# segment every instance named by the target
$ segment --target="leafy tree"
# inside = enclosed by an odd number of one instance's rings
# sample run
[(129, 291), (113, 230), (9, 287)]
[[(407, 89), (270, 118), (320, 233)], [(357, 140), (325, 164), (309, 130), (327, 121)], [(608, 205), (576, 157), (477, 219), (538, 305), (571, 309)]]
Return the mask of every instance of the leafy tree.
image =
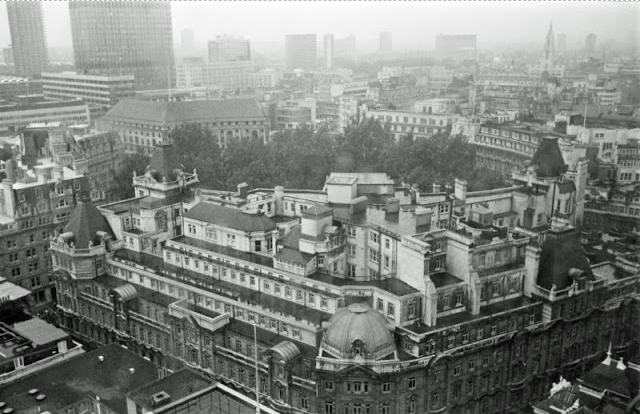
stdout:
[[(392, 177), (428, 190), (435, 183), (442, 185), (451, 184), (456, 177), (469, 180), (469, 189), (475, 190), (491, 188), (506, 184), (499, 175), (475, 167), (475, 148), (462, 136), (450, 136), (450, 130), (425, 139), (417, 139), (410, 133), (396, 141), (392, 133), (376, 120), (369, 119), (360, 124), (349, 127), (343, 135), (335, 136), (325, 129), (314, 132), (308, 128), (283, 131), (273, 135), (267, 144), (257, 139), (229, 140), (224, 150), (219, 149), (218, 140), (209, 130), (195, 125), (187, 125), (176, 128), (172, 132), (178, 162), (188, 170), (196, 168), (202, 185), (208, 188), (233, 190), (236, 185), (246, 181), (252, 188), (271, 188), (277, 185), (282, 185), (288, 188), (321, 188), (330, 172), (385, 172)], [(133, 170), (141, 174), (150, 161), (147, 157), (138, 154), (126, 157), (123, 169), (118, 173), (114, 187), (114, 194), (121, 198), (133, 196), (132, 179)]]
[(135, 196), (133, 184), (133, 178), (134, 172), (138, 175), (144, 174), (146, 168), (150, 162), (150, 157), (147, 156), (141, 153), (134, 153), (125, 155), (120, 167), (117, 171), (111, 171), (113, 178), (110, 190), (112, 197), (117, 200), (130, 198)]
[(209, 129), (200, 126), (196, 124), (189, 124), (175, 128), (172, 132), (172, 136), (178, 162), (184, 166), (187, 171), (197, 170), (199, 180), (209, 188), (222, 189), (226, 187), (227, 177), (222, 164), (222, 157), (218, 142), (218, 138), (213, 135)]

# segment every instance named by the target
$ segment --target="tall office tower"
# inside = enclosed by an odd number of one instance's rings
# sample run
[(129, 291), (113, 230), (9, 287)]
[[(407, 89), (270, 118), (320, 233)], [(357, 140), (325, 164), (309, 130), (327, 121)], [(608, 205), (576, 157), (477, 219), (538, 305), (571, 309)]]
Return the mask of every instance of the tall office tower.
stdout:
[(329, 33), (324, 36), (324, 49), (323, 47), (324, 55), (324, 65), (326, 69), (333, 69), (334, 53), (334, 35)]
[(188, 29), (185, 29), (181, 31), (181, 50), (183, 53), (187, 53), (191, 52), (195, 49), (195, 45), (194, 34), (192, 30)]
[(208, 42), (208, 56), (209, 62), (247, 61), (251, 59), (250, 47), (250, 43), (248, 39), (230, 37), (224, 36)]
[(553, 67), (555, 58), (555, 37), (553, 31), (553, 27), (551, 23), (545, 40), (544, 53), (544, 59), (543, 64), (546, 71), (550, 73)]
[(89, 74), (110, 75), (134, 75), (137, 89), (155, 89), (166, 88), (174, 85), (174, 60), (172, 26), (170, 2), (150, 1), (71, 1), (69, 5), (76, 69)]
[(306, 70), (311, 70), (315, 69), (316, 65), (317, 47), (315, 34), (300, 34), (296, 35), (286, 35), (285, 40), (285, 65), (287, 70), (301, 69)]
[(382, 54), (388, 54), (392, 52), (392, 34), (389, 32), (382, 32), (381, 34), (380, 32), (379, 45), (379, 52)]
[(588, 56), (595, 54), (596, 48), (596, 44), (597, 38), (595, 33), (591, 33), (586, 36), (585, 45), (585, 54)]
[(354, 60), (356, 51), (356, 37), (353, 35), (348, 36), (348, 37), (334, 40), (334, 58), (338, 58)]
[(565, 33), (561, 33), (557, 35), (556, 44), (556, 50), (560, 53), (562, 53), (566, 51), (567, 47), (567, 36)]
[(24, 76), (39, 76), (42, 71), (46, 70), (48, 63), (48, 57), (41, 2), (35, 1), (10, 1), (6, 2), (15, 68), (16, 74)]

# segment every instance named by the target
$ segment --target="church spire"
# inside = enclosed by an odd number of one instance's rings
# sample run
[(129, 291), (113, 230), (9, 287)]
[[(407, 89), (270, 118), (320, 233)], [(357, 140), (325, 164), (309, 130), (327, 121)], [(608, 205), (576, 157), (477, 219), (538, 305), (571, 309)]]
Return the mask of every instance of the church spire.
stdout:
[(553, 30), (553, 25), (550, 21), (549, 29), (546, 37), (544, 51), (544, 70), (550, 73), (552, 69), (554, 64), (555, 54), (555, 38)]

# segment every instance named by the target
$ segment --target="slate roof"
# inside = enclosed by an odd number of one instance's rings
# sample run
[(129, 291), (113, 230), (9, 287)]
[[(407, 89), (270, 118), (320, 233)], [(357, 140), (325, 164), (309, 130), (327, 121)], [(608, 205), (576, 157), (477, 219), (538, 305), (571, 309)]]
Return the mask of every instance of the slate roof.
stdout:
[(90, 200), (86, 197), (78, 198), (78, 203), (71, 216), (69, 221), (65, 227), (63, 232), (71, 232), (74, 236), (74, 243), (76, 248), (88, 248), (89, 242), (92, 241), (94, 245), (99, 244), (99, 238), (95, 233), (99, 231), (103, 231), (115, 238), (114, 234), (108, 222)]
[(278, 260), (299, 264), (305, 266), (313, 259), (313, 255), (301, 252), (299, 250), (286, 247), (284, 247), (274, 256)]
[(154, 147), (152, 156), (150, 161), (149, 170), (156, 171), (159, 176), (155, 179), (162, 181), (163, 177), (165, 177), (167, 181), (174, 181), (177, 177), (174, 171), (181, 168), (179, 164), (178, 165), (175, 149), (172, 144), (156, 144)]
[(254, 99), (201, 100), (172, 102), (156, 101), (132, 98), (127, 98), (121, 100), (104, 115), (103, 120), (123, 120), (175, 124), (194, 122), (200, 122), (204, 120), (231, 120), (265, 118), (265, 114), (258, 102)]
[(570, 232), (556, 236), (551, 236), (542, 244), (542, 248), (537, 283), (540, 287), (550, 290), (554, 284), (557, 289), (563, 289), (568, 287), (572, 284), (573, 280), (569, 273), (569, 268), (576, 268), (585, 272), (589, 278), (593, 278), (589, 263), (580, 243), (577, 232)]
[(238, 210), (205, 202), (200, 202), (183, 215), (184, 217), (242, 231), (252, 232), (257, 231), (270, 231), (276, 229), (275, 221), (272, 219), (263, 215), (248, 214)]
[(621, 369), (617, 367), (618, 361), (611, 359), (607, 364), (607, 359), (599, 364), (586, 374), (582, 379), (583, 384), (592, 389), (599, 391), (608, 390), (628, 398), (632, 398), (636, 396), (638, 392), (638, 387), (640, 375), (636, 370), (625, 367)]
[(555, 137), (543, 137), (537, 150), (533, 157), (531, 165), (537, 165), (537, 175), (540, 177), (559, 177), (567, 171), (567, 167), (565, 163), (557, 141), (559, 140)]
[(561, 194), (574, 192), (576, 191), (575, 184), (571, 181), (567, 181), (558, 184), (558, 189)]

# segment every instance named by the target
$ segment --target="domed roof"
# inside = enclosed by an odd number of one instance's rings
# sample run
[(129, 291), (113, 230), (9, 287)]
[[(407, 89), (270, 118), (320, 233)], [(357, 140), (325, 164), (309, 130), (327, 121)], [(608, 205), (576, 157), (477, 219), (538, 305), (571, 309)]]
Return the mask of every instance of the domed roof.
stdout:
[(376, 360), (387, 356), (392, 353), (396, 352), (395, 342), (386, 319), (383, 315), (365, 304), (353, 304), (346, 308), (339, 309), (329, 321), (321, 347), (330, 354), (345, 359), (351, 359), (357, 356), (370, 360)]

